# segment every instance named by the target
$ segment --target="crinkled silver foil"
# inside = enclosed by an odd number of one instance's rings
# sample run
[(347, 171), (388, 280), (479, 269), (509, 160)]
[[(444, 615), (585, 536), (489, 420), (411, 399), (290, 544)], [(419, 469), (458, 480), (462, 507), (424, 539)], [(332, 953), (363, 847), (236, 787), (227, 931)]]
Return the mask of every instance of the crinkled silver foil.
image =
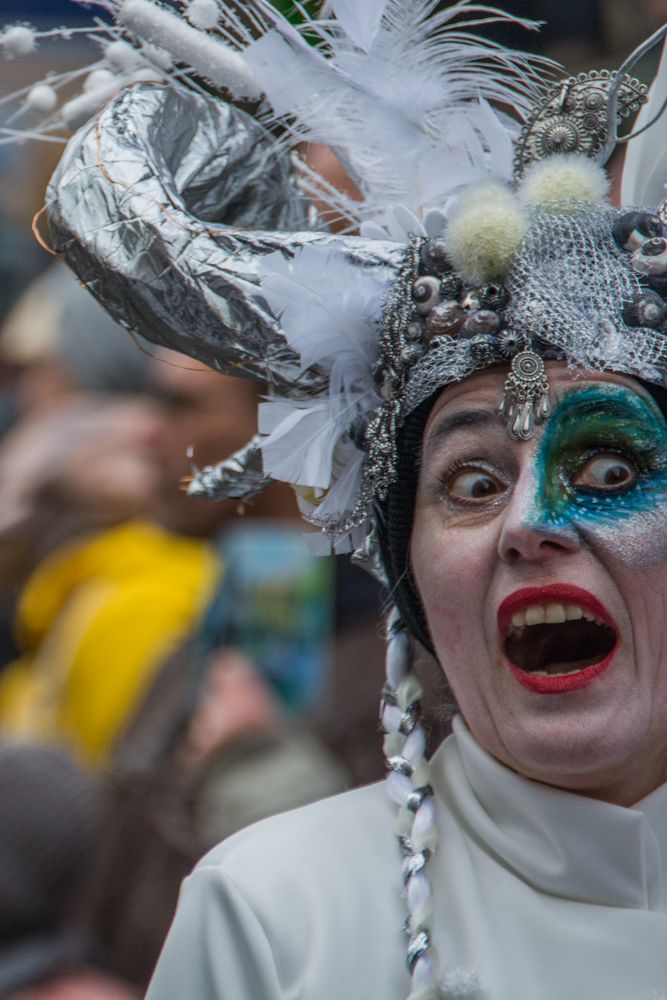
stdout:
[(261, 435), (256, 435), (245, 446), (223, 462), (195, 470), (187, 491), (189, 495), (206, 499), (222, 500), (233, 499), (247, 499), (260, 494), (269, 486), (272, 480), (264, 475), (262, 464), (261, 447)]
[(123, 325), (153, 342), (182, 351), (225, 373), (265, 380), (279, 393), (326, 391), (327, 380), (318, 369), (302, 370), (299, 358), (287, 343), (259, 288), (262, 256), (277, 250), (289, 258), (305, 244), (335, 242), (353, 264), (393, 276), (400, 259), (400, 246), (307, 231), (318, 222), (293, 181), (288, 153), (276, 148), (274, 138), (249, 115), (220, 101), (168, 84), (141, 84), (127, 88), (70, 142), (47, 191), (48, 218), (54, 247), (99, 301)]

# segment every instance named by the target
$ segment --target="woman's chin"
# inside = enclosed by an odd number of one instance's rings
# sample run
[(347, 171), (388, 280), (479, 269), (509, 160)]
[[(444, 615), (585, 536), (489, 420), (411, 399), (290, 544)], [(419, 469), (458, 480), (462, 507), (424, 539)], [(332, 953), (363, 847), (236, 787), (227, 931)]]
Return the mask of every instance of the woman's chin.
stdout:
[[(552, 786), (612, 801), (623, 799), (625, 794), (618, 790), (632, 780), (630, 774), (646, 750), (647, 720), (642, 721), (641, 713), (626, 705), (626, 711), (616, 712), (611, 706), (579, 707), (568, 705), (557, 711), (547, 713), (528, 713), (498, 722), (496, 727), (497, 739), (494, 746), (485, 746), (491, 753), (517, 773)], [(638, 795), (630, 800), (637, 801)]]

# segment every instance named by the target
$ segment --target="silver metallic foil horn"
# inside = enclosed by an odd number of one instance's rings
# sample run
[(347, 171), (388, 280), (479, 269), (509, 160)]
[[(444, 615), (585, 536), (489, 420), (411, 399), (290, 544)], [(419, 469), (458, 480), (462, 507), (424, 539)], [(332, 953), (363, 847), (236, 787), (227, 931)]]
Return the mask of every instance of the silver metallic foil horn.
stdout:
[[(315, 397), (328, 392), (328, 376), (315, 365), (307, 367), (283, 335), (278, 315), (270, 309), (260, 287), (264, 257), (277, 252), (289, 261), (302, 247), (335, 245), (337, 254), (386, 285), (394, 279), (403, 253), (400, 245), (307, 231), (321, 222), (295, 185), (288, 153), (275, 147), (275, 138), (246, 113), (218, 100), (162, 84), (140, 84), (130, 87), (72, 139), (46, 193), (52, 244), (82, 281), (117, 321), (150, 341), (181, 351), (225, 373), (264, 381), (270, 393)], [(214, 470), (195, 470), (190, 493), (222, 499), (257, 494), (271, 481), (264, 474), (256, 440)]]
[(400, 247), (379, 243), (375, 253), (373, 242), (307, 231), (318, 221), (293, 181), (289, 155), (275, 150), (275, 140), (248, 114), (218, 100), (160, 84), (140, 84), (130, 87), (72, 139), (49, 185), (46, 198), (52, 245), (105, 308), (123, 325), (156, 343), (182, 351), (223, 372), (264, 381), (284, 395), (296, 389), (317, 393), (327, 386), (321, 372), (303, 368), (299, 356), (289, 346), (259, 287), (262, 257), (277, 251), (290, 259), (304, 245), (326, 245), (331, 239), (356, 263), (383, 272), (397, 270)]

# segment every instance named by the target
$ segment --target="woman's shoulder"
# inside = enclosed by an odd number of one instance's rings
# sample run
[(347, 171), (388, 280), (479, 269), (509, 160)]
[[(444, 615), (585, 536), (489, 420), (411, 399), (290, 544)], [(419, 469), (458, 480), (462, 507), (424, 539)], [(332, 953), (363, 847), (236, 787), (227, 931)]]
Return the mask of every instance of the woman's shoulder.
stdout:
[(328, 860), (334, 854), (339, 863), (349, 864), (362, 845), (372, 842), (379, 851), (383, 846), (394, 856), (397, 849), (392, 833), (392, 818), (394, 810), (382, 782), (336, 795), (255, 823), (224, 841), (203, 857), (196, 869), (229, 873), (236, 881), (245, 874), (269, 867), (274, 874), (278, 861), (283, 871), (289, 859), (298, 857), (300, 865)]
[(293, 918), (306, 925), (311, 921), (326, 923), (332, 912), (325, 899), (337, 912), (358, 900), (360, 885), (383, 894), (400, 879), (400, 856), (393, 830), (395, 810), (381, 783), (338, 795), (261, 821), (239, 832), (208, 853), (199, 863), (190, 879), (208, 895), (212, 892), (232, 896), (257, 915), (265, 925), (279, 926), (284, 920), (284, 899), (290, 897)]
[[(263, 1000), (284, 1000), (284, 996), (315, 996), (327, 1000), (340, 996), (370, 996), (378, 981), (379, 969), (387, 980), (376, 995), (392, 996), (391, 982), (401, 982), (400, 926), (404, 915), (401, 896), (400, 856), (393, 830), (394, 808), (381, 784), (349, 792), (259, 822), (234, 835), (207, 854), (184, 884), (175, 918), (146, 1000), (182, 1000), (185, 996), (206, 1000), (234, 1000), (251, 997)], [(398, 943), (388, 959), (387, 943), (397, 937)], [(363, 927), (373, 928), (373, 935), (358, 933)]]

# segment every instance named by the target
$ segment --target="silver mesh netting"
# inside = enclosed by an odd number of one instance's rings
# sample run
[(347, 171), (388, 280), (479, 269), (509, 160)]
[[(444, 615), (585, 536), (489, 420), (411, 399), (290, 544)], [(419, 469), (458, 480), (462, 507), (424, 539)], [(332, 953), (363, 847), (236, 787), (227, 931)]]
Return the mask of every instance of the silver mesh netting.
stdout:
[[(607, 370), (637, 376), (651, 382), (664, 383), (667, 366), (667, 334), (655, 329), (628, 327), (623, 318), (624, 307), (641, 291), (639, 276), (630, 268), (630, 254), (618, 248), (613, 238), (613, 225), (620, 212), (609, 206), (586, 206), (570, 204), (558, 207), (560, 212), (536, 212), (507, 280), (511, 300), (505, 316), (508, 328), (546, 348), (553, 348), (573, 366), (597, 370)], [(504, 358), (490, 338), (485, 341), (451, 340), (431, 350), (413, 369), (405, 397), (405, 415), (442, 387)]]

